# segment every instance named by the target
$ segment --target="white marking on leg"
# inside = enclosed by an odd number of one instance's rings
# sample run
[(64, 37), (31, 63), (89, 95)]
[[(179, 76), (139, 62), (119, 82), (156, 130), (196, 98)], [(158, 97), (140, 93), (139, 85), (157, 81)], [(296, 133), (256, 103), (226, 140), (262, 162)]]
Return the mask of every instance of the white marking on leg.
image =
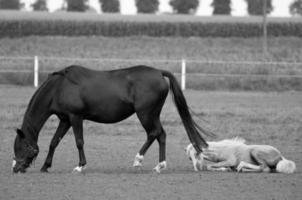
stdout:
[(139, 154), (140, 153), (137, 153), (134, 160), (133, 167), (142, 167), (142, 162), (144, 158), (144, 156)]
[(74, 168), (73, 171), (74, 172), (78, 173), (82, 173), (86, 168), (86, 166), (78, 166)]
[(13, 172), (13, 169), (16, 165), (17, 161), (16, 163), (16, 160), (13, 159), (12, 166), (12, 168), (11, 168)]
[(153, 168), (153, 172), (154, 171), (158, 173), (161, 173), (162, 170), (167, 168), (167, 162), (165, 161), (161, 161), (163, 162), (158, 163), (156, 167)]
[(13, 160), (12, 164), (12, 168), (14, 168), (17, 162), (15, 161), (17, 160)]

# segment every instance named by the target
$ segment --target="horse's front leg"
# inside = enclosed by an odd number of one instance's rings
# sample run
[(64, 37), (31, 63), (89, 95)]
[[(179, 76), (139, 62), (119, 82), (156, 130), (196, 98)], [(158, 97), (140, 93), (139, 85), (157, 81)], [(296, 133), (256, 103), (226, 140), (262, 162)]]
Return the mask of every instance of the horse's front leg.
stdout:
[(73, 171), (76, 172), (81, 172), (85, 169), (86, 161), (84, 150), (84, 146), (83, 129), (83, 120), (81, 117), (77, 116), (72, 116), (70, 122), (71, 120), (71, 125), (73, 129), (74, 134), (77, 148), (78, 148), (79, 156), (79, 163), (77, 167), (75, 167)]
[(52, 139), (49, 147), (49, 151), (45, 161), (43, 165), (43, 166), (40, 171), (43, 172), (48, 172), (48, 168), (51, 167), (52, 163), (53, 156), (56, 148), (61, 140), (65, 135), (70, 127), (70, 123), (67, 121), (63, 121), (61, 120), (55, 134)]
[(153, 170), (159, 173), (164, 169), (167, 167), (166, 158), (166, 134), (160, 122), (159, 118), (159, 114), (161, 109), (161, 106), (160, 109), (144, 110), (137, 112), (137, 115), (142, 125), (146, 131), (147, 133), (147, 139), (146, 141), (135, 158), (133, 166), (136, 167), (141, 167), (142, 163), (143, 157), (156, 138), (159, 144), (159, 162)]

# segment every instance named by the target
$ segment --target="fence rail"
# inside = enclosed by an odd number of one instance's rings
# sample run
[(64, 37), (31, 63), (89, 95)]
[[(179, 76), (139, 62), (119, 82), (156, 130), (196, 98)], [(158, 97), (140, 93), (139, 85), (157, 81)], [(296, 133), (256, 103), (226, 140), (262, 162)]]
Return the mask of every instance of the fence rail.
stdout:
[[(43, 61), (74, 61), (72, 62), (79, 61), (108, 62), (136, 63), (172, 63), (178, 65), (180, 68), (180, 73), (173, 73), (181, 76), (181, 87), (184, 91), (186, 88), (186, 76), (203, 77), (255, 77), (253, 78), (262, 77), (285, 78), (302, 78), (302, 62), (273, 62), (267, 61), (263, 62), (259, 61), (231, 61), (209, 60), (203, 60), (169, 59), (132, 59), (110, 58), (78, 58), (56, 57), (40, 57), (36, 56), (32, 57), (28, 56), (18, 57), (0, 57), (0, 61), (7, 60), (21, 60), (26, 61), (32, 63), (32, 68), (28, 67), (20, 69), (4, 69), (0, 68), (0, 72), (20, 73), (21, 72), (33, 72), (33, 83), (34, 87), (38, 87), (39, 83), (39, 73), (41, 72), (48, 73), (53, 71), (46, 69), (41, 69), (40, 64)], [(238, 65), (241, 67), (252, 65), (255, 66), (263, 66), (267, 65), (272, 66), (292, 66), (296, 68), (301, 68), (301, 74), (264, 74), (242, 73), (207, 73), (193, 72), (195, 73), (188, 72), (189, 67), (187, 65), (192, 63), (197, 64), (204, 64), (227, 65)]]

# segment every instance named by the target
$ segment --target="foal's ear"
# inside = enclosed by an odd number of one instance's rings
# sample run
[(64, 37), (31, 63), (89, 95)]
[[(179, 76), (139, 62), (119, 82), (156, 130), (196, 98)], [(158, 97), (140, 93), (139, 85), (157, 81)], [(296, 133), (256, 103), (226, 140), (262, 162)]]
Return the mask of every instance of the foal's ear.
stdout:
[(24, 138), (24, 134), (22, 130), (18, 129), (16, 129), (16, 133), (21, 137), (19, 138)]

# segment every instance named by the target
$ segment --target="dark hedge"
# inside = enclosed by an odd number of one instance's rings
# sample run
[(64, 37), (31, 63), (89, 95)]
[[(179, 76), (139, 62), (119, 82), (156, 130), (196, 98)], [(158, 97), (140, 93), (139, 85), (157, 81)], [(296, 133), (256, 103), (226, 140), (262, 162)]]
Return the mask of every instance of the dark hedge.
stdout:
[[(196, 21), (188, 22), (155, 22), (123, 21), (97, 21), (89, 20), (85, 21), (73, 20), (17, 20), (12, 19), (8, 20), (0, 20), (0, 37), (20, 37), (33, 35), (44, 36), (54, 35), (69, 36), (89, 36), (94, 35), (115, 37), (132, 36), (143, 35), (157, 37), (169, 36), (182, 37), (189, 37), (193, 36), (202, 37), (257, 37), (262, 35), (262, 24), (257, 22), (233, 22), (229, 23), (215, 22), (200, 22)], [(268, 36), (287, 36), (302, 37), (302, 21), (300, 22), (272, 22), (268, 23)]]

